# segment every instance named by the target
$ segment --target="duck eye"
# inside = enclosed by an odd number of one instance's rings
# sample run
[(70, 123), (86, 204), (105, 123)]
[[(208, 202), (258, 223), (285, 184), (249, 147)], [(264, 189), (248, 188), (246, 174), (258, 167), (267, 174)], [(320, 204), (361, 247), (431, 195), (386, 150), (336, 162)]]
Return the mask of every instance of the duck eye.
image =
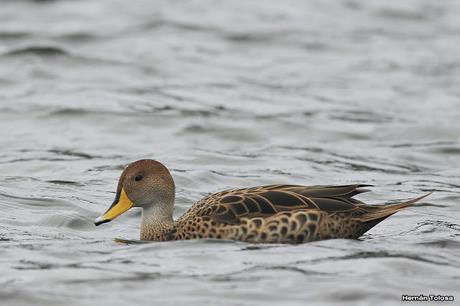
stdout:
[(135, 181), (139, 181), (142, 180), (143, 176), (141, 175), (136, 175), (135, 179), (134, 177)]

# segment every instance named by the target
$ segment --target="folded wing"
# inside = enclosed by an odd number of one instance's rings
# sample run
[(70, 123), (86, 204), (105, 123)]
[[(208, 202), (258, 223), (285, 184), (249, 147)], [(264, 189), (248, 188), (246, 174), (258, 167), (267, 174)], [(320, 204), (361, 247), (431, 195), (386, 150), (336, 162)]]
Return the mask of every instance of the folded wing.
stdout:
[(332, 213), (337, 212), (358, 212), (363, 210), (363, 203), (352, 197), (367, 190), (362, 188), (370, 185), (357, 185), (331, 186), (310, 186), (288, 185), (272, 185), (252, 188), (231, 190), (210, 196), (205, 200), (213, 202), (213, 208), (202, 210), (202, 215), (207, 215), (211, 217), (216, 221), (231, 224), (238, 224), (242, 218), (267, 217), (284, 211), (301, 210), (319, 210)]

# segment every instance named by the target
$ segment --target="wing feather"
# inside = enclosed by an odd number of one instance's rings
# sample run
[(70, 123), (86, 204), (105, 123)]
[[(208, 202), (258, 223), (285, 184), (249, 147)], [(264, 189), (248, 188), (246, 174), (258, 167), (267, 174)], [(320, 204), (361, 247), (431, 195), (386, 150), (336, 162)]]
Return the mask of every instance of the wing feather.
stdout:
[(348, 211), (349, 212), (361, 210), (362, 202), (351, 198), (355, 195), (367, 191), (360, 188), (370, 185), (357, 185), (331, 186), (310, 186), (288, 185), (274, 185), (264, 186), (242, 189), (234, 189), (209, 196), (203, 200), (202, 206), (212, 207), (211, 210), (198, 209), (199, 215), (207, 215), (219, 222), (234, 224), (240, 223), (241, 218), (269, 217), (283, 211), (298, 210), (319, 210), (331, 213)]

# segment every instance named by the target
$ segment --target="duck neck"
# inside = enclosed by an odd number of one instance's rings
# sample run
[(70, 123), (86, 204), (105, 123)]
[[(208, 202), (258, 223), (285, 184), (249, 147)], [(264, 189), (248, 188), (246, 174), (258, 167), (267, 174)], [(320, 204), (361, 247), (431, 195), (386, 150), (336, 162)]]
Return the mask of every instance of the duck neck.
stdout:
[(149, 206), (143, 207), (142, 216), (141, 231), (140, 240), (158, 240), (160, 241), (172, 239), (168, 237), (174, 226), (173, 213), (173, 209), (174, 199), (172, 199), (171, 203), (156, 203)]

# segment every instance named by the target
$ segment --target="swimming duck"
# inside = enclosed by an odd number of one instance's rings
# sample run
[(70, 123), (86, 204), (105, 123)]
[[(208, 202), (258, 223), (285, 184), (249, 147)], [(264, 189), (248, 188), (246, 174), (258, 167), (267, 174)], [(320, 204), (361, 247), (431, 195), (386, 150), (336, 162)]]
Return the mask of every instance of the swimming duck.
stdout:
[(257, 243), (299, 243), (332, 238), (349, 238), (356, 239), (389, 216), (409, 206), (428, 195), (395, 204), (368, 205), (352, 197), (368, 190), (363, 188), (370, 186), (361, 184), (336, 186), (271, 185), (248, 188), (227, 190), (209, 195), (195, 203), (190, 209), (177, 220), (173, 220), (173, 210), (175, 199), (175, 185), (171, 174), (163, 164), (154, 160), (144, 159), (132, 163), (123, 171), (119, 180), (114, 202), (104, 214), (95, 220), (95, 226), (111, 221), (132, 207), (142, 207), (142, 218), (140, 239), (159, 241), (206, 238), (236, 240)]

